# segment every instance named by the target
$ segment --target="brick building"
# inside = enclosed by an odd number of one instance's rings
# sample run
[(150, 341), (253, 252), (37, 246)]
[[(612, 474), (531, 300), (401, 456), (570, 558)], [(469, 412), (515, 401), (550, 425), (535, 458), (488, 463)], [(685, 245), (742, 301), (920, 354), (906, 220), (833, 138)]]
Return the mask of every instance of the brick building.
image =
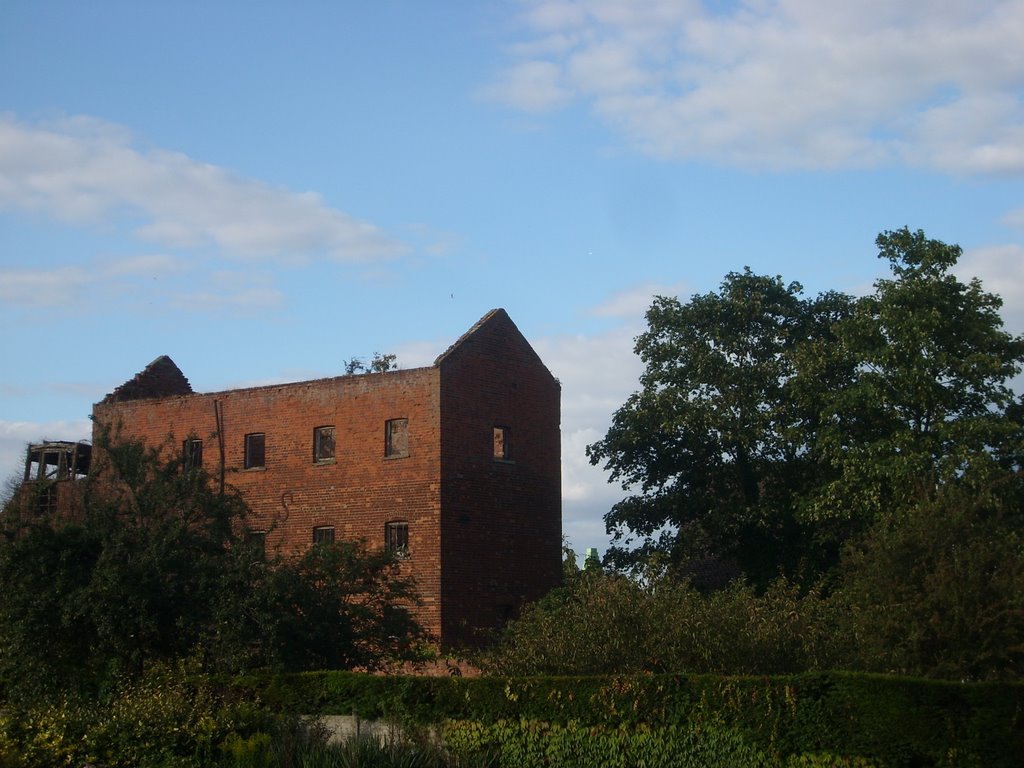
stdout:
[(402, 568), (415, 578), (422, 603), (418, 619), (448, 647), (472, 641), (479, 630), (494, 628), (561, 581), (560, 386), (503, 309), (489, 312), (429, 367), (339, 377), (202, 394), (195, 392), (170, 358), (161, 357), (93, 407), (95, 429), (111, 426), (198, 464), (242, 492), (251, 509), (250, 527), (265, 537), (266, 547), (290, 554), (319, 541), (363, 538), (371, 545), (398, 550)]

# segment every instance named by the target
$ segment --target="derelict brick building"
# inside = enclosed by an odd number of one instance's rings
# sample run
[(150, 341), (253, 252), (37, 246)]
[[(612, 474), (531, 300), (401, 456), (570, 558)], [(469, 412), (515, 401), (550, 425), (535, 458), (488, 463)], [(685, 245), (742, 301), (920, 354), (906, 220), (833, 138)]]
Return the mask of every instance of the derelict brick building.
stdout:
[(248, 525), (265, 536), (266, 548), (295, 553), (321, 540), (364, 538), (371, 546), (394, 548), (403, 555), (401, 568), (415, 577), (422, 602), (418, 619), (448, 647), (473, 641), (479, 630), (493, 629), (561, 581), (560, 386), (503, 309), (489, 312), (429, 367), (197, 394), (171, 360), (163, 356), (93, 407), (95, 430), (108, 426), (180, 454), (241, 491), (253, 512)]

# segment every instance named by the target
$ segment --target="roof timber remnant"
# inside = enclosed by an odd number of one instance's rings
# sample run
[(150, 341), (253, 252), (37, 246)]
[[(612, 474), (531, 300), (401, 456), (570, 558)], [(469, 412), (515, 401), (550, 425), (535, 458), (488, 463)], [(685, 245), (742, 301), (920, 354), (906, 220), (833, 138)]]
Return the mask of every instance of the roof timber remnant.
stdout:
[(53, 441), (29, 445), (26, 454), (24, 481), (44, 480), (65, 480), (83, 478), (88, 474), (91, 460), (92, 446), (86, 442)]

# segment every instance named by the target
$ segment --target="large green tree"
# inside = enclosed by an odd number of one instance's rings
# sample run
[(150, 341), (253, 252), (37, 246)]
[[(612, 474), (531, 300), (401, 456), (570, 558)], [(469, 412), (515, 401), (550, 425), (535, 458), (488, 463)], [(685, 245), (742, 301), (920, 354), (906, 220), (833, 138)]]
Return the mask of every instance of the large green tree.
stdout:
[(416, 599), (410, 581), (399, 574), (397, 565), (388, 553), (369, 551), (358, 541), (319, 546), (300, 558), (268, 556), (247, 537), (245, 503), (230, 487), (222, 491), (204, 471), (162, 461), (159, 452), (135, 442), (102, 438), (99, 442), (94, 473), (84, 482), (84, 502), (72, 515), (44, 515), (15, 496), (0, 520), (0, 684), (26, 692), (75, 688), (90, 690), (124, 676), (138, 677), (149, 665), (189, 655), (201, 659), (210, 669), (348, 667), (373, 667), (412, 651), (423, 633), (408, 611)]
[(841, 359), (821, 370), (821, 388), (809, 391), (797, 377), (797, 358), (804, 345), (834, 346), (834, 324), (852, 312), (853, 299), (834, 292), (806, 300), (798, 283), (784, 283), (781, 278), (756, 275), (748, 270), (727, 275), (718, 292), (693, 296), (687, 304), (670, 297), (657, 297), (647, 313), (648, 330), (638, 337), (635, 349), (645, 365), (640, 387), (616, 413), (606, 437), (587, 448), (592, 463), (604, 463), (613, 480), (636, 493), (613, 507), (606, 517), (607, 527), (623, 545), (612, 549), (610, 558), (619, 565), (636, 568), (657, 553), (681, 569), (712, 557), (731, 561), (758, 581), (772, 579), (780, 565), (796, 570), (807, 557), (818, 557), (808, 547), (809, 535), (797, 516), (799, 498), (822, 472), (807, 440), (816, 426), (822, 391), (850, 377), (849, 365)]
[(588, 448), (589, 457), (632, 493), (605, 516), (615, 542), (609, 558), (620, 566), (638, 568), (654, 557), (698, 575), (701, 561), (731, 564), (761, 586), (780, 573), (812, 579), (836, 564), (842, 543), (871, 526), (880, 514), (928, 500), (943, 484), (970, 484), (980, 492), (995, 483), (1020, 482), (1013, 463), (1020, 455), (1021, 427), (1007, 383), (1024, 361), (1024, 341), (1002, 330), (998, 297), (984, 291), (978, 281), (962, 282), (952, 272), (961, 250), (905, 229), (878, 236), (879, 256), (889, 263), (893, 277), (876, 282), (874, 293), (858, 299), (834, 292), (805, 299), (799, 285), (745, 271), (727, 275), (719, 291), (692, 297), (687, 303), (671, 297), (657, 297), (647, 314), (648, 329), (638, 337), (635, 349), (645, 365), (639, 388), (616, 413), (606, 437)]
[[(962, 249), (905, 229), (878, 236), (879, 257), (889, 263), (893, 277), (876, 281), (874, 292), (859, 300), (853, 313), (835, 326), (838, 343), (823, 360), (844, 360), (857, 371), (847, 384), (825, 397), (820, 430), (814, 437), (818, 451), (836, 472), (829, 482), (818, 488), (808, 510), (809, 517), (876, 520), (882, 514), (930, 502), (949, 485), (966, 487), (981, 495), (992, 486), (1014, 481), (1005, 474), (1017, 469), (1023, 432), (1009, 380), (1019, 372), (1024, 361), (1024, 337), (1010, 335), (1002, 329), (1000, 297), (985, 291), (977, 278), (965, 283), (952, 273)], [(814, 359), (804, 359), (806, 379), (812, 380), (818, 371)]]

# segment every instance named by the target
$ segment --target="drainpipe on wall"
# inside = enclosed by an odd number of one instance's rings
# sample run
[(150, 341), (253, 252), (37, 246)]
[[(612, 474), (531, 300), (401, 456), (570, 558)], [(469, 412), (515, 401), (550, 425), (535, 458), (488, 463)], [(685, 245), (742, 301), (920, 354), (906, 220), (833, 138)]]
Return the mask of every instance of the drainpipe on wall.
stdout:
[(220, 460), (219, 467), (219, 479), (220, 493), (223, 494), (225, 489), (225, 466), (226, 462), (225, 455), (224, 423), (223, 416), (223, 407), (220, 400), (214, 400), (214, 407)]

